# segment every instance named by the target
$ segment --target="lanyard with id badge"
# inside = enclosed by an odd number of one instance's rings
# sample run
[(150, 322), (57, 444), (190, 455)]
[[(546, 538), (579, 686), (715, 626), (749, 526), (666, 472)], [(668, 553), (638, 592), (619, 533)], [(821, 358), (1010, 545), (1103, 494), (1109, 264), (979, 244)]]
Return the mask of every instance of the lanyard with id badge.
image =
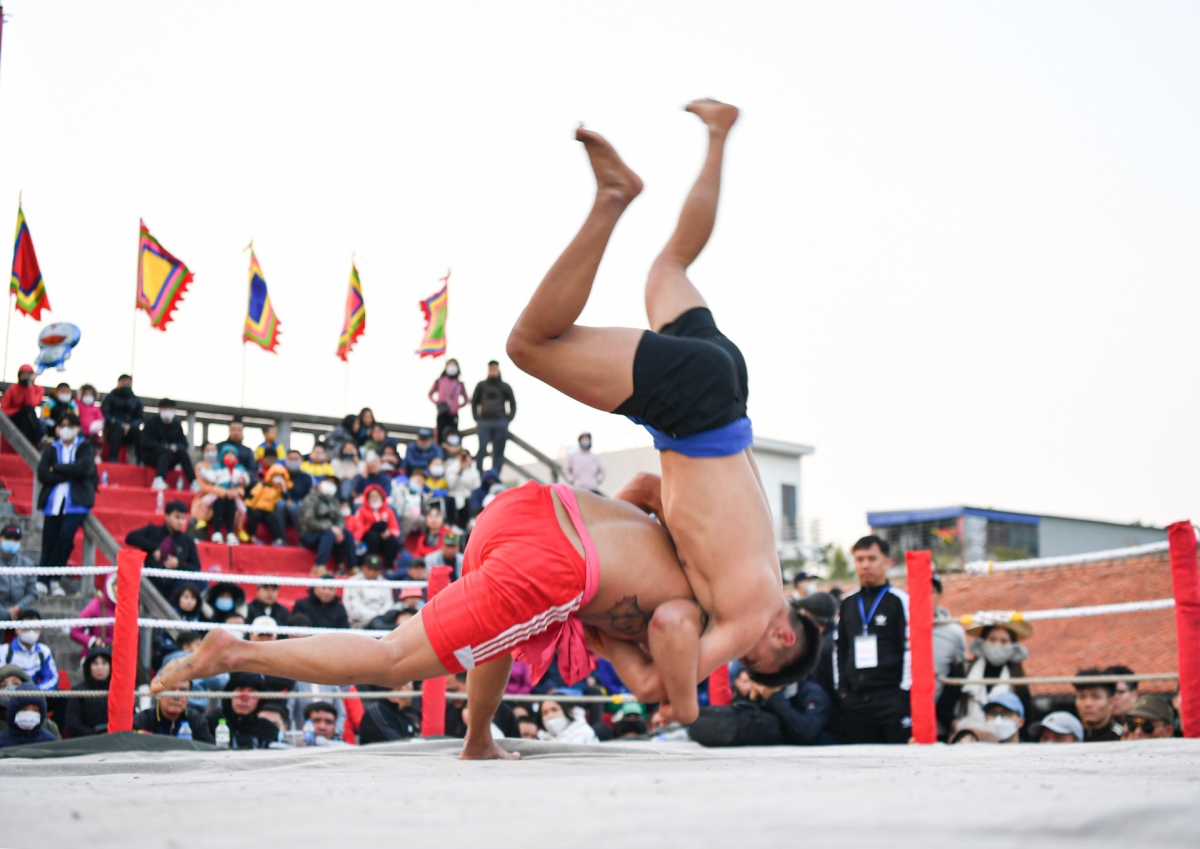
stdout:
[(854, 652), (855, 668), (860, 669), (876, 668), (878, 664), (878, 653), (877, 636), (868, 632), (868, 625), (873, 619), (882, 600), (887, 594), (891, 587), (885, 585), (879, 593), (868, 614), (865, 609), (861, 590), (857, 598), (863, 630), (862, 635), (856, 636), (854, 642)]

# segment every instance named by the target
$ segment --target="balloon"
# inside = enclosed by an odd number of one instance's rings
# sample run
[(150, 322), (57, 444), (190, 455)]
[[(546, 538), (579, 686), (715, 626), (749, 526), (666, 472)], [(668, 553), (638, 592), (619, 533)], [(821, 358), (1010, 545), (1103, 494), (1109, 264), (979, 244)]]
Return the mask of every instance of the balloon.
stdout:
[(37, 373), (40, 374), (52, 367), (60, 371), (65, 370), (65, 361), (70, 358), (72, 350), (81, 340), (81, 330), (74, 324), (63, 322), (58, 322), (46, 326), (39, 332), (38, 339), (40, 350), (36, 360)]

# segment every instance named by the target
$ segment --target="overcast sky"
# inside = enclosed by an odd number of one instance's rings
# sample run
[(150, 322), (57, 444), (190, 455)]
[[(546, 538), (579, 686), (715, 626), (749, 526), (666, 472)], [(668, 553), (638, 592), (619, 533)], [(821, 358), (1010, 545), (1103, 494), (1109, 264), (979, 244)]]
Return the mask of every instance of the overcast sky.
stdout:
[[(816, 446), (805, 466), (802, 510), (843, 545), (865, 528), (865, 511), (959, 504), (1157, 524), (1200, 515), (1198, 416), (1200, 272), (1200, 5), (1185, 3), (604, 3), (69, 2), (7, 0), (0, 78), (0, 214), (14, 218), (20, 189), (53, 308), (50, 319), (79, 323), (84, 336), (63, 378), (108, 387), (129, 367), (138, 218), (196, 273), (193, 285), (165, 335), (138, 316), (136, 388), (144, 394), (238, 404), (248, 256), (241, 252), (252, 237), (283, 327), (278, 355), (248, 350), (248, 405), (331, 414), (342, 412), (345, 372), (335, 353), (352, 253), (356, 253), (368, 310), (367, 333), (351, 357), (349, 399), (391, 421), (433, 422), (425, 393), (442, 366), (413, 356), (423, 328), (418, 305), (451, 267), (449, 345), (473, 386), (530, 294), (584, 218), (594, 186), (573, 130), (578, 120), (607, 135), (647, 185), (617, 230), (583, 321), (644, 327), (641, 287), (703, 157), (705, 133), (681, 105), (698, 95), (722, 98), (743, 108), (729, 147), (718, 229), (692, 275), (750, 365), (750, 412), (759, 435)], [(520, 405), (512, 430), (552, 453), (589, 428), (600, 451), (649, 443), (631, 424), (572, 402), (506, 365)], [(36, 323), (14, 316), (6, 380), (36, 352)]]

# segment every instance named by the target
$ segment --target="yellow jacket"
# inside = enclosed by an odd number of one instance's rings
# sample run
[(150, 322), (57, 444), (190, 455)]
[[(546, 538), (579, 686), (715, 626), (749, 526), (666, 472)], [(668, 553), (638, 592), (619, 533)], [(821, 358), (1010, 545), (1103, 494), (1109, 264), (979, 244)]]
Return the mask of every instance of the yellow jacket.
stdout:
[[(277, 463), (270, 468), (264, 481), (255, 485), (251, 491), (245, 502), (247, 509), (255, 509), (268, 512), (272, 512), (285, 491), (293, 487), (286, 467)], [(273, 480), (278, 477), (283, 480), (283, 489), (273, 486)]]

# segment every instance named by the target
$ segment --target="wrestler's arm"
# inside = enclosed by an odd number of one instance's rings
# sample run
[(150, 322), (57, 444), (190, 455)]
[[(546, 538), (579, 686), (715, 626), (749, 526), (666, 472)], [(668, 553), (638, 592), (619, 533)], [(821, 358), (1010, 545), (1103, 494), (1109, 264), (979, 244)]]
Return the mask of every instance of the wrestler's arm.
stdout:
[(649, 473), (637, 473), (613, 498), (622, 500), (632, 504), (645, 512), (658, 516), (661, 522), (663, 512), (661, 490), (662, 482), (660, 476)]

